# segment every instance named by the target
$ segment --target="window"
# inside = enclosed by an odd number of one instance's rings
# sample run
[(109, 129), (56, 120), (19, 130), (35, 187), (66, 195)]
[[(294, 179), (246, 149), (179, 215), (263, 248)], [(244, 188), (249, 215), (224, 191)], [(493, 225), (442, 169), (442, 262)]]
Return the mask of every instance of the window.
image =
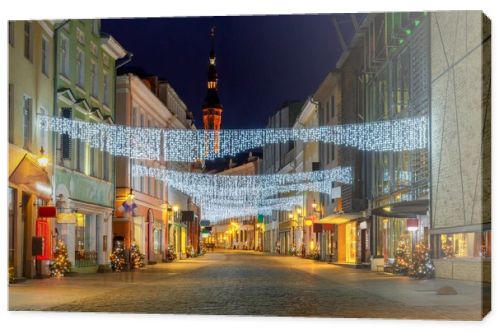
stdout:
[(144, 176), (140, 176), (140, 192), (144, 192)]
[(15, 31), (15, 22), (13, 21), (9, 21), (8, 26), (9, 40), (9, 44), (13, 47), (14, 47)]
[(330, 144), (331, 156), (331, 161), (335, 160), (335, 147), (333, 143)]
[(330, 120), (330, 114), (329, 109), (330, 111), (330, 106), (329, 101), (327, 101), (325, 107), (323, 111), (326, 117), (326, 123), (328, 124)]
[(9, 84), (9, 95), (8, 99), (9, 117), (9, 142), (12, 143), (14, 142), (14, 130), (13, 132), (14, 126), (14, 86), (13, 84)]
[(42, 73), (48, 76), (49, 70), (49, 48), (47, 39), (44, 37), (42, 37), (42, 43), (41, 48), (42, 56), (41, 54), (42, 69)]
[(28, 21), (25, 21), (24, 26), (24, 55), (28, 60), (32, 61), (33, 42), (32, 41), (32, 23)]
[(331, 117), (332, 119), (335, 115), (335, 96), (333, 95), (332, 94), (330, 104), (330, 109)]
[(109, 181), (109, 153), (107, 152), (103, 152), (103, 178), (104, 180)]
[(96, 165), (95, 167), (96, 161), (96, 152), (94, 147), (91, 147), (90, 150), (90, 172), (91, 176), (96, 176)]
[[(71, 160), (72, 148), (72, 142), (68, 134), (64, 133), (65, 134), (61, 134), (61, 156), (63, 160)], [(71, 119), (72, 117), (72, 112), (71, 108), (63, 108), (61, 113), (63, 118)]]
[(109, 106), (110, 103), (109, 98), (109, 77), (107, 73), (105, 73), (103, 79), (103, 91), (104, 89), (103, 103), (108, 106)]
[(95, 43), (91, 42), (90, 45), (91, 54), (94, 56), (97, 56), (97, 47)]
[(79, 28), (77, 28), (76, 31), (76, 38), (79, 43), (83, 44), (85, 43), (85, 39), (84, 32)]
[(9, 236), (9, 266), (14, 266), (14, 259), (15, 247), (16, 243), (15, 238), (16, 237), (15, 230), (16, 220), (15, 213), (17, 205), (16, 196), (16, 189), (9, 187), (8, 190), (8, 200), (9, 222), (9, 228), (8, 232)]
[(85, 142), (79, 139), (76, 140), (77, 148), (77, 162), (76, 160), (77, 166), (77, 170), (82, 173), (85, 173), (85, 168), (86, 156), (85, 152), (86, 146)]
[(491, 231), (484, 231), (482, 232), (456, 233), (452, 234), (441, 234), (439, 238), (439, 254), (441, 258), (466, 257), (491, 257)]
[(67, 38), (63, 36), (61, 36), (61, 66), (60, 71), (64, 76), (69, 77), (69, 42)]
[[(40, 130), (39, 131), (40, 135), (39, 136), (39, 140), (40, 146), (41, 146), (45, 149), (43, 150), (47, 150), (48, 146), (48, 136), (46, 131)], [(41, 115), (47, 115), (47, 111), (43, 108), (41, 106), (39, 113)]]
[(97, 65), (96, 63), (92, 63), (91, 70), (91, 94), (92, 96), (97, 98), (98, 96), (98, 80), (97, 69)]
[(84, 79), (85, 81), (84, 74), (84, 55), (82, 51), (78, 51), (77, 60), (76, 58), (77, 76), (77, 82), (79, 86), (83, 88), (84, 86)]
[(32, 132), (31, 134), (32, 128), (32, 98), (26, 97), (25, 95), (24, 99), (23, 108), (23, 147), (28, 150), (31, 150)]

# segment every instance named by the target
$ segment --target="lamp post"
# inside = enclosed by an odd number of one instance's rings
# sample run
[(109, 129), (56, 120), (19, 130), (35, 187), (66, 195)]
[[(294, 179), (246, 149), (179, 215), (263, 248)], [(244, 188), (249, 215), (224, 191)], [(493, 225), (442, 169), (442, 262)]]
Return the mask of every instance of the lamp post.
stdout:
[[(321, 203), (318, 204), (314, 198), (312, 205), (313, 211), (316, 214), (318, 214), (320, 221), (322, 218), (323, 212), (322, 208)], [(318, 245), (318, 232), (316, 232), (316, 248)], [(311, 226), (311, 237), (312, 235), (312, 224)]]

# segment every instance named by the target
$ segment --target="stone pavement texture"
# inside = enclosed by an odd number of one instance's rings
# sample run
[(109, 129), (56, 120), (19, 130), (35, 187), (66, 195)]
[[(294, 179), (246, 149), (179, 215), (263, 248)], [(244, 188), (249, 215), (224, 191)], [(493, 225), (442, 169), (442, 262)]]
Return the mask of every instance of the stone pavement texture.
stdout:
[[(466, 320), (480, 320), (489, 310), (490, 287), (478, 283), (438, 279), (430, 280), (419, 280), (356, 269), (352, 269), (294, 257), (265, 255), (260, 253), (237, 251), (208, 253), (201, 257), (169, 263), (158, 264), (133, 272), (94, 274), (86, 274), (58, 279), (33, 280), (9, 286), (9, 310), (28, 310), (183, 314), (238, 315), (328, 317)], [(457, 291), (458, 295), (437, 295), (436, 290), (444, 286), (451, 286)]]

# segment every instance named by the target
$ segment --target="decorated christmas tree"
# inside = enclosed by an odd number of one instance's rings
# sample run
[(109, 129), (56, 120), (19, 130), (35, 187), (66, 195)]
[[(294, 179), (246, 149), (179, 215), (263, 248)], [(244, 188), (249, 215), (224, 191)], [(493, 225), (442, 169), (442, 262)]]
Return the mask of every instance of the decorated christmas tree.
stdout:
[(196, 255), (194, 249), (194, 248), (190, 243), (186, 248), (186, 255), (188, 258), (191, 257), (195, 257)]
[(137, 269), (143, 267), (144, 265), (144, 255), (140, 253), (140, 252), (139, 248), (135, 242), (133, 242), (130, 249), (130, 253), (131, 265), (133, 269)]
[(415, 251), (412, 258), (410, 263), (408, 272), (409, 276), (414, 278), (421, 279), (434, 278), (435, 268), (431, 260), (428, 247), (426, 243), (421, 241), (415, 246)]
[(454, 257), (454, 254), (453, 243), (451, 239), (452, 238), (446, 237), (445, 241), (442, 240), (441, 247), (442, 252), (444, 257), (446, 258), (450, 258)]
[(175, 245), (169, 244), (166, 253), (166, 259), (169, 263), (170, 262), (176, 259), (176, 252), (174, 246)]
[(116, 245), (111, 255), (110, 254), (111, 267), (113, 271), (117, 271), (119, 272), (124, 270), (126, 266), (123, 244), (122, 242), (116, 242)]
[(310, 252), (309, 257), (315, 260), (319, 260), (320, 258), (320, 251), (318, 247), (316, 247)]
[(399, 240), (398, 245), (395, 252), (395, 259), (394, 268), (396, 273), (402, 274), (406, 274), (408, 271), (411, 256), (410, 255), (410, 250), (409, 250), (407, 241), (405, 237), (404, 237)]
[(71, 263), (68, 258), (68, 254), (66, 246), (62, 240), (58, 240), (56, 246), (53, 258), (53, 260), (49, 266), (50, 272), (52, 277), (58, 278), (63, 277), (66, 273), (70, 271), (71, 267)]

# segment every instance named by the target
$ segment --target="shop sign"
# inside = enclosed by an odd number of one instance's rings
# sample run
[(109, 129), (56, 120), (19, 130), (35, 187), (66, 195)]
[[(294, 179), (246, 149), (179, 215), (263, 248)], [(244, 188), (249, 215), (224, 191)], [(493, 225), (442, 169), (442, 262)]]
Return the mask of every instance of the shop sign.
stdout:
[(38, 217), (41, 218), (55, 218), (57, 214), (57, 212), (56, 207), (52, 206), (42, 206), (38, 208)]
[(410, 231), (414, 231), (418, 230), (419, 222), (417, 218), (407, 218), (407, 230)]
[(366, 221), (362, 221), (359, 226), (359, 227), (361, 230), (366, 229), (367, 229), (367, 223)]
[(332, 199), (341, 198), (341, 187), (337, 186), (339, 187), (333, 187), (332, 190), (331, 197)]
[(56, 217), (58, 225), (59, 224), (76, 224), (76, 215), (73, 213), (58, 213)]

